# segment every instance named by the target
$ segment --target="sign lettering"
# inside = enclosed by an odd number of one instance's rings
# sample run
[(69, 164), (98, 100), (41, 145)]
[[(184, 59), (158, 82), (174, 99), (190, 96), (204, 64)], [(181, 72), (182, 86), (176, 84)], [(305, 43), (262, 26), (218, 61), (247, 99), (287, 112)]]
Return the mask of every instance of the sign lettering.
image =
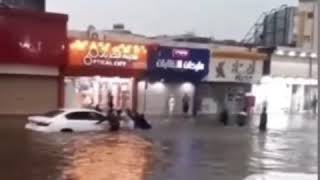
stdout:
[[(136, 62), (141, 64), (140, 60), (146, 64), (147, 58), (147, 50), (144, 45), (130, 44), (124, 44), (126, 43), (119, 44), (107, 42), (91, 41), (83, 40), (85, 41), (76, 40), (70, 44), (70, 64), (91, 66), (94, 65), (107, 66), (126, 67)], [(140, 67), (143, 68), (143, 66)]]
[(190, 60), (182, 60), (164, 59), (158, 59), (156, 63), (156, 67), (159, 68), (170, 69), (170, 68), (174, 69), (178, 69), (191, 70), (196, 72), (201, 71), (202, 71), (205, 69), (205, 65), (200, 61), (196, 62), (196, 63)]
[(215, 78), (216, 78), (221, 81), (226, 81), (245, 82), (250, 82), (254, 81), (256, 73), (257, 73), (256, 61), (252, 60), (248, 61), (249, 60), (221, 60), (217, 62), (215, 62)]
[(224, 68), (225, 62), (219, 62), (216, 68), (217, 78), (222, 77), (220, 78), (225, 78), (225, 73)]

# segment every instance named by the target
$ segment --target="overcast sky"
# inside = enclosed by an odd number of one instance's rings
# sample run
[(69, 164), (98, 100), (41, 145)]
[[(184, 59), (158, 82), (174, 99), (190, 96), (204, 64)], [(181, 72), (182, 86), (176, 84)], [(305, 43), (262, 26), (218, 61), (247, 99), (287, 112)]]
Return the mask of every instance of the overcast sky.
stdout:
[(173, 35), (192, 31), (199, 35), (208, 36), (212, 36), (218, 39), (235, 39), (240, 40), (264, 11), (268, 11), (283, 4), (293, 5), (297, 5), (297, 0), (47, 0), (47, 11), (65, 13), (69, 14), (69, 29), (86, 29), (89, 24), (95, 25), (98, 29), (111, 29), (114, 23), (121, 23), (125, 24), (126, 28), (135, 33), (150, 35), (161, 35), (166, 34)]

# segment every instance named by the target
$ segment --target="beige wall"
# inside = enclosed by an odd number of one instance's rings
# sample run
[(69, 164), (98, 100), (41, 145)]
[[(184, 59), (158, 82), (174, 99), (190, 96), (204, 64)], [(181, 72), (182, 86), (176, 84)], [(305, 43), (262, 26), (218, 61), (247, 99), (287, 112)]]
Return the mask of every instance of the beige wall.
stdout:
[[(288, 77), (294, 77), (309, 78), (310, 64), (310, 59), (306, 58), (304, 58), (283, 56), (272, 55), (271, 66), (271, 75), (273, 76)], [(312, 62), (312, 78), (317, 78), (317, 71), (318, 67), (317, 62), (318, 61), (314, 60)]]
[[(318, 36), (318, 31), (317, 22), (319, 17), (318, 16), (318, 10), (317, 6), (316, 1), (310, 1), (306, 2), (302, 1), (299, 4), (297, 15), (295, 18), (295, 24), (294, 33), (296, 37), (297, 42), (297, 46), (301, 48), (316, 51), (318, 44), (317, 45), (319, 34)], [(313, 18), (308, 18), (308, 13), (313, 13)], [(310, 40), (307, 40), (309, 36)]]

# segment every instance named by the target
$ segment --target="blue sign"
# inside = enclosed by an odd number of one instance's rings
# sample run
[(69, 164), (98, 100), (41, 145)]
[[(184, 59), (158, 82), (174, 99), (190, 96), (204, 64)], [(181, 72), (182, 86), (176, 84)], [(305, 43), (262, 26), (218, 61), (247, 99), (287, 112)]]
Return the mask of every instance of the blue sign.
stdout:
[(210, 52), (208, 49), (197, 49), (185, 48), (165, 47), (161, 46), (153, 56), (152, 54), (148, 63), (149, 77), (154, 79), (175, 80), (195, 81), (199, 81), (207, 75), (209, 70), (209, 66)]

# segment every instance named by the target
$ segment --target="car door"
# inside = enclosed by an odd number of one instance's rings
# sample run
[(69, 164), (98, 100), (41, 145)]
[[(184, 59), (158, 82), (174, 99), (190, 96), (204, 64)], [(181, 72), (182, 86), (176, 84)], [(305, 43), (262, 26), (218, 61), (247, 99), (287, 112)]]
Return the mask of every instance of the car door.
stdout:
[(80, 112), (73, 112), (66, 115), (67, 122), (66, 126), (74, 131), (86, 131), (97, 130), (101, 130), (101, 126), (97, 125), (97, 122), (103, 117), (97, 113), (93, 112), (86, 111), (82, 111)]
[[(108, 121), (106, 121), (106, 117), (105, 117), (102, 115), (98, 113), (94, 112), (90, 112), (89, 115), (89, 121), (93, 122), (95, 123), (89, 123), (88, 128), (91, 130), (102, 130), (106, 128), (108, 124)], [(101, 123), (97, 123), (100, 121), (102, 121)]]

